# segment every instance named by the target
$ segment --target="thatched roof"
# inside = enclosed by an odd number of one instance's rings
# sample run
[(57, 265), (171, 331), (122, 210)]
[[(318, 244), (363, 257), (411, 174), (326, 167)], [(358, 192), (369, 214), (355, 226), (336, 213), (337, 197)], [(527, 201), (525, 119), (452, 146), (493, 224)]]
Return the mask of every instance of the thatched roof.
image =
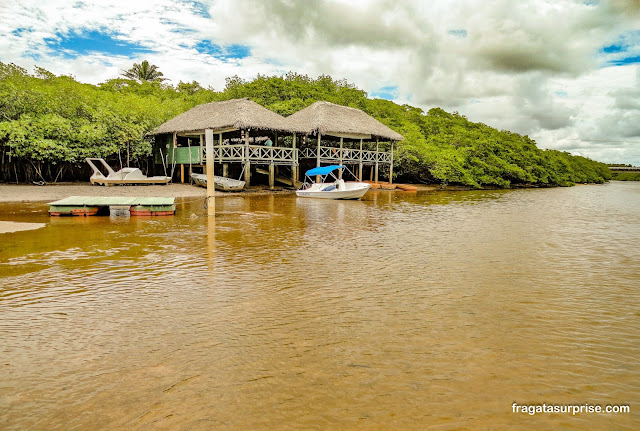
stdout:
[(319, 101), (302, 110), (295, 113), (286, 118), (286, 119), (291, 128), (302, 129), (306, 134), (319, 133), (323, 135), (369, 135), (385, 139), (396, 141), (404, 140), (403, 136), (399, 134), (359, 109), (338, 105), (324, 101)]
[(284, 117), (265, 108), (247, 98), (217, 102), (213, 102), (199, 105), (175, 117), (156, 128), (151, 134), (161, 134), (165, 133), (201, 131), (207, 129), (219, 130), (232, 128), (239, 129), (251, 129), (274, 130), (288, 132), (302, 132), (302, 129), (297, 129), (289, 124)]

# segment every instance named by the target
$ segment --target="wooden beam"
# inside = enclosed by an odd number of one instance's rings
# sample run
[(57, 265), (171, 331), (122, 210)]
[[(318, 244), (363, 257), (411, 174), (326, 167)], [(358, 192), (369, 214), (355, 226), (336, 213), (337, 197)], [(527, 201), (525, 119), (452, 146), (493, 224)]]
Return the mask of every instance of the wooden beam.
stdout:
[(214, 156), (213, 141), (214, 143), (213, 132), (210, 128), (205, 131), (206, 155), (206, 164), (207, 186), (207, 212), (208, 216), (215, 217), (215, 199), (214, 176)]
[(184, 183), (184, 164), (180, 164), (181, 172), (181, 183)]
[(326, 132), (325, 135), (328, 135), (342, 138), (353, 139), (371, 139), (371, 135), (369, 134), (346, 133), (332, 132)]

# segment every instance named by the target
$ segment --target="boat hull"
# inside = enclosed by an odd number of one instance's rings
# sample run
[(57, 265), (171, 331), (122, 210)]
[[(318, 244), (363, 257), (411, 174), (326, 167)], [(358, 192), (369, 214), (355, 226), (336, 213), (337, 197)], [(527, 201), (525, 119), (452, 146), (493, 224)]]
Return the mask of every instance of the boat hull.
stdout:
[(345, 189), (342, 190), (337, 188), (327, 190), (327, 184), (315, 184), (307, 189), (296, 191), (296, 196), (304, 198), (329, 199), (334, 200), (355, 200), (359, 199), (367, 193), (371, 186), (365, 183), (353, 182), (355, 183), (345, 183)]
[[(214, 188), (218, 190), (225, 191), (240, 191), (244, 189), (245, 183), (244, 181), (236, 180), (225, 177), (218, 176), (214, 176)], [(191, 176), (196, 186), (207, 187), (207, 176), (204, 174), (191, 173)]]

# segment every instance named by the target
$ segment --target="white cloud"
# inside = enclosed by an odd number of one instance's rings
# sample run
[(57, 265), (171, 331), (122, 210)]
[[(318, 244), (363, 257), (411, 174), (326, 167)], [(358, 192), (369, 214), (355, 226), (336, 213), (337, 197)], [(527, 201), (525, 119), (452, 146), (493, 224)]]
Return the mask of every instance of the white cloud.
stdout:
[[(219, 0), (205, 3), (210, 17), (202, 16), (202, 4), (185, 0), (118, 1), (10, 0), (0, 5), (0, 60), (29, 68), (36, 64), (58, 74), (72, 74), (82, 81), (97, 83), (116, 76), (134, 62), (147, 58), (174, 82), (195, 80), (221, 90), (225, 78), (236, 74), (248, 80), (259, 74), (278, 74), (289, 70), (310, 75), (329, 74), (335, 78), (344, 78), (371, 93), (383, 87), (393, 88), (399, 102), (407, 101), (426, 110), (435, 105), (467, 115), (469, 119), (532, 136), (544, 147), (576, 151), (596, 159), (640, 164), (637, 147), (640, 140), (638, 98), (638, 62), (622, 66), (626, 59), (640, 55), (640, 4), (635, 0), (603, 0), (594, 3), (575, 0), (499, 0), (488, 2), (473, 0), (396, 1), (392, 0), (320, 0), (308, 3), (289, 0)], [(72, 59), (61, 57), (44, 39), (91, 31), (108, 32), (123, 41), (155, 51), (147, 54), (108, 55), (98, 50)], [(217, 45), (242, 44), (251, 47), (251, 56), (233, 60), (195, 49), (203, 39)]]

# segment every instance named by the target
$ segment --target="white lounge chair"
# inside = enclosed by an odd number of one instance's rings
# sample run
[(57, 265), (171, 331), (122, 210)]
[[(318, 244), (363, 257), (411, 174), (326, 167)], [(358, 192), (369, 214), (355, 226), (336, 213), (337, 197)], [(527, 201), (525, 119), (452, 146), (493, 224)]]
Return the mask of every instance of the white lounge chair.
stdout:
[[(138, 168), (126, 167), (116, 172), (101, 158), (86, 158), (87, 163), (90, 165), (94, 172), (90, 178), (90, 182), (93, 184), (108, 186), (116, 184), (166, 184), (171, 181), (171, 177), (163, 176), (146, 177)], [(109, 174), (106, 177), (94, 163), (99, 161)]]

